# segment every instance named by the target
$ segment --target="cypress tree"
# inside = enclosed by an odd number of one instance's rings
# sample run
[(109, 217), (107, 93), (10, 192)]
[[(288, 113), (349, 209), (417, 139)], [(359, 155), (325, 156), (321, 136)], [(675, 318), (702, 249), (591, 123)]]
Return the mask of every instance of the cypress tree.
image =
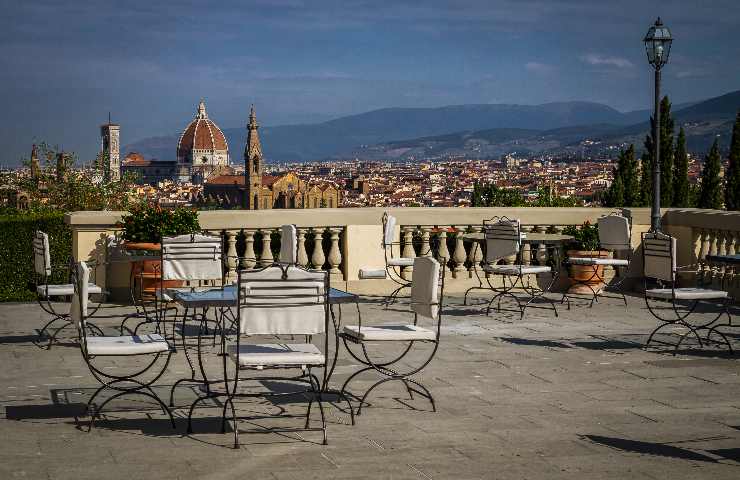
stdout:
[(688, 157), (686, 149), (686, 141), (684, 129), (681, 127), (676, 143), (676, 147), (674, 159), (675, 168), (673, 182), (673, 201), (672, 205), (675, 207), (688, 207), (691, 205), (690, 200), (688, 170)]
[(675, 123), (671, 115), (671, 103), (666, 95), (662, 100), (660, 106), (661, 111), (660, 134), (660, 152), (661, 174), (661, 207), (672, 207), (674, 197), (673, 190), (674, 162), (674, 144), (673, 140), (674, 128)]
[(624, 192), (624, 206), (629, 207), (634, 207), (639, 206), (640, 198), (639, 178), (638, 167), (638, 163), (635, 157), (635, 149), (632, 143), (626, 151), (621, 152), (620, 156), (622, 161), (622, 169), (621, 180), (623, 184)]
[(705, 160), (701, 178), (701, 183), (699, 195), (698, 207), (706, 209), (722, 209), (722, 199), (723, 195), (720, 175), (721, 167), (721, 161), (717, 139), (716, 138)]
[(653, 163), (652, 148), (652, 137), (647, 135), (644, 144), (644, 150), (641, 156), (640, 167), (640, 193), (637, 206), (648, 207), (651, 203), (653, 187), (652, 180), (652, 167)]
[(739, 110), (734, 124), (731, 142), (729, 156), (728, 168), (725, 177), (725, 203), (727, 210), (740, 210), (740, 112)]
[(625, 206), (625, 202), (624, 198), (625, 192), (623, 183), (621, 175), (619, 175), (618, 171), (615, 171), (614, 179), (607, 192), (605, 200), (605, 205), (609, 207), (620, 207)]

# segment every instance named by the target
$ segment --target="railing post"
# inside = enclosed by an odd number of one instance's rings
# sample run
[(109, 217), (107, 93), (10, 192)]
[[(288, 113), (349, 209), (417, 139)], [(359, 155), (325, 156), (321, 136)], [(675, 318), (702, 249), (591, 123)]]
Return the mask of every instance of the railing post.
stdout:
[(332, 275), (341, 277), (342, 273), (339, 267), (342, 261), (341, 251), (339, 247), (339, 233), (341, 232), (341, 228), (334, 227), (330, 227), (329, 230), (331, 237), (331, 246), (329, 252), (328, 259), (330, 267), (330, 274)]
[(256, 264), (256, 258), (254, 248), (254, 236), (255, 230), (251, 229), (244, 229), (245, 241), (245, 250), (244, 255), (241, 261), (243, 267), (249, 269), (254, 268)]
[(309, 263), (307, 252), (306, 254), (305, 237), (307, 230), (306, 228), (297, 228), (297, 264), (303, 267), (307, 267)]
[(433, 255), (432, 253), (430, 231), (431, 231), (430, 227), (421, 226), (421, 238), (422, 242), (421, 243), (420, 256), (429, 257)]
[(271, 265), (274, 261), (274, 259), (271, 248), (271, 235), (272, 231), (269, 229), (262, 229), (262, 249), (261, 256), (259, 262), (260, 266), (267, 266)]
[(311, 228), (314, 236), (314, 248), (312, 254), (311, 261), (314, 269), (322, 269), (324, 264), (326, 260), (323, 250), (323, 236), (321, 231), (316, 228)]
[(239, 231), (230, 230), (226, 231), (227, 239), (227, 252), (226, 263), (227, 269), (226, 280), (233, 283), (237, 278), (236, 271), (237, 262), (236, 239), (236, 235)]
[[(402, 257), (407, 258), (414, 258), (416, 255), (413, 246), (413, 235), (414, 227), (402, 227), (402, 231), (404, 242)], [(406, 280), (411, 280), (413, 273), (413, 267), (409, 266), (402, 268), (402, 277)]]
[[(447, 245), (447, 234), (446, 227), (440, 227), (439, 231), (438, 236), (439, 245), (437, 255), (437, 259), (439, 262), (446, 261), (450, 261), (450, 256), (449, 251)], [(444, 270), (447, 272), (447, 269)]]
[(456, 279), (458, 277), (460, 272), (464, 271), (464, 263), (467, 257), (465, 250), (463, 239), (463, 231), (460, 229), (453, 226), (455, 230), (455, 249), (453, 253), (453, 258), (454, 264), (453, 271)]

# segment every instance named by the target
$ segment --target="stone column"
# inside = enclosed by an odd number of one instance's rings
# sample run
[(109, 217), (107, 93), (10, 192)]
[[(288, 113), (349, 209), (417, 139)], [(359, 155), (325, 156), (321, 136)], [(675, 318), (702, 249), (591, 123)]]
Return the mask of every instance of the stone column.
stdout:
[(314, 236), (314, 247), (311, 258), (311, 262), (314, 269), (322, 269), (324, 264), (326, 260), (323, 250), (322, 239), (323, 239), (322, 232), (319, 228), (312, 229)]
[(341, 251), (339, 247), (339, 235), (342, 229), (338, 227), (330, 227), (329, 231), (331, 235), (331, 246), (329, 252), (328, 259), (330, 267), (330, 275), (342, 278), (342, 273), (339, 267), (340, 267), (342, 260)]

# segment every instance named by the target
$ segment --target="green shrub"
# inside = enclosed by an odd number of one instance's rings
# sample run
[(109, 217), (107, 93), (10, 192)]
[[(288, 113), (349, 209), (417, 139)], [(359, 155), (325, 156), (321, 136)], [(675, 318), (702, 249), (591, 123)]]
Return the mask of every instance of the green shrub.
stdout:
[(200, 229), (197, 210), (180, 206), (173, 210), (166, 210), (157, 205), (143, 204), (130, 209), (130, 213), (124, 216), (117, 226), (122, 229), (122, 238), (129, 242), (141, 242), (160, 243), (163, 237), (197, 233)]
[[(35, 299), (32, 239), (35, 231), (40, 230), (49, 235), (51, 262), (53, 266), (66, 266), (72, 251), (72, 238), (71, 231), (64, 221), (64, 213), (46, 213), (42, 214), (26, 214), (0, 215), (0, 301), (4, 302), (13, 301), (27, 301)], [(52, 273), (51, 283), (68, 283), (68, 272), (63, 269), (56, 268)]]
[(591, 224), (588, 220), (579, 228), (575, 225), (569, 225), (563, 229), (563, 234), (573, 236), (575, 240), (570, 243), (570, 247), (576, 250), (591, 251), (595, 251), (600, 249), (598, 230), (598, 225)]

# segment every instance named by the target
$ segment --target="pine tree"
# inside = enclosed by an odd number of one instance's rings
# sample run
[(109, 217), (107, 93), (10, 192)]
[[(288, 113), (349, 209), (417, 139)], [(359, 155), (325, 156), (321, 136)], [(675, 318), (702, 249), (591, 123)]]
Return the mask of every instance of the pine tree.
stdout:
[(725, 203), (727, 210), (740, 210), (740, 111), (738, 111), (733, 130), (730, 148), (728, 166), (725, 177)]
[(675, 207), (687, 207), (691, 206), (690, 199), (688, 171), (688, 157), (686, 149), (686, 139), (683, 127), (681, 127), (676, 143), (676, 147), (674, 159), (675, 168), (673, 182), (673, 200), (672, 205)]
[[(660, 147), (661, 187), (661, 206), (666, 207), (671, 206), (673, 199), (673, 141), (674, 121), (671, 115), (671, 103), (666, 95), (660, 103), (660, 134), (661, 142)], [(640, 187), (640, 205), (649, 206), (652, 201), (652, 168), (655, 155), (655, 143), (654, 139), (655, 125), (655, 117), (651, 116), (650, 121), (651, 129), (644, 142), (644, 151), (641, 159), (642, 165)]]
[(720, 176), (721, 166), (721, 161), (717, 139), (716, 138), (705, 160), (701, 178), (701, 183), (699, 195), (698, 207), (706, 209), (722, 209), (722, 185)]

